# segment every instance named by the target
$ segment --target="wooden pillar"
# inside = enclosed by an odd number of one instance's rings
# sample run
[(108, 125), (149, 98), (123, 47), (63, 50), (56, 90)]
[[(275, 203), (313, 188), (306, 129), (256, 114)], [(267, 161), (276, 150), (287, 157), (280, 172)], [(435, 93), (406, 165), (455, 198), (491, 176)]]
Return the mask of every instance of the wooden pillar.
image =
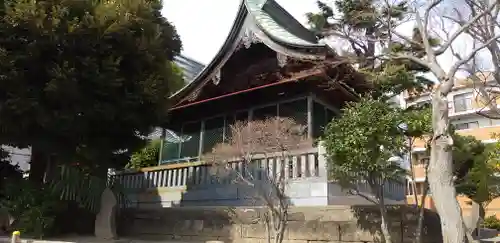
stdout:
[(311, 95), (307, 96), (307, 135), (309, 139), (312, 139), (313, 137), (313, 99)]
[(162, 161), (162, 157), (163, 151), (164, 143), (166, 136), (166, 129), (162, 128), (161, 128), (160, 145), (158, 159), (158, 165), (160, 165)]
[(307, 163), (307, 155), (305, 154), (303, 154), (301, 155), (300, 156), (301, 165), (300, 170), (300, 175), (301, 175), (300, 177), (304, 178), (308, 176), (307, 173), (307, 168), (308, 170)]
[(201, 157), (203, 153), (203, 144), (204, 136), (205, 124), (205, 120), (203, 120), (201, 121), (200, 134), (199, 145), (198, 158), (202, 158)]
[(322, 141), (321, 140), (318, 144), (317, 148), (318, 150), (318, 174), (317, 176), (321, 178), (327, 178), (328, 172), (328, 168), (326, 156), (326, 151)]
[(316, 155), (313, 153), (309, 154), (307, 154), (308, 168), (309, 173), (308, 175), (309, 177), (313, 177), (317, 176), (316, 165)]
[(298, 177), (298, 158), (297, 160), (298, 156), (296, 155), (295, 154), (292, 158), (292, 175), (293, 173), (292, 178), (294, 179)]

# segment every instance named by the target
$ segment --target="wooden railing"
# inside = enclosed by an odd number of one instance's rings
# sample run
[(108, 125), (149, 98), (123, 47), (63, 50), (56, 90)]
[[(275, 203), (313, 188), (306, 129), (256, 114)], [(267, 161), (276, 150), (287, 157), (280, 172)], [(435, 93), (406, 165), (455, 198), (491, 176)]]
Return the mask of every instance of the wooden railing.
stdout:
[[(154, 167), (143, 168), (139, 170), (118, 172), (112, 175), (113, 180), (118, 181), (129, 194), (132, 205), (148, 204), (169, 201), (168, 205), (176, 204), (185, 199), (183, 192), (190, 192), (191, 197), (201, 191), (209, 192), (215, 188), (224, 188), (228, 190), (234, 182), (233, 177), (214, 173), (212, 164), (203, 162), (185, 162), (183, 163), (162, 165)], [(328, 192), (332, 182), (328, 180), (326, 160), (324, 156), (324, 149), (321, 145), (314, 148), (291, 152), (286, 157), (269, 154), (264, 157), (255, 157), (252, 163), (245, 163), (241, 161), (233, 161), (228, 164), (232, 171), (240, 172), (244, 175), (251, 175), (254, 180), (262, 180), (271, 177), (284, 176), (293, 190), (298, 190), (302, 182), (312, 186), (324, 183), (329, 185), (324, 187), (319, 186), (316, 190), (320, 191), (324, 188), (324, 199), (332, 195)], [(405, 199), (404, 184), (390, 182), (386, 184), (384, 190), (388, 198), (394, 199), (398, 198)], [(365, 182), (360, 181), (358, 185), (360, 190), (369, 193), (369, 189)], [(307, 197), (310, 193), (302, 191), (296, 192), (294, 197)], [(207, 200), (205, 195), (200, 195), (200, 201)], [(230, 200), (241, 200), (238, 195)], [(346, 193), (338, 192), (340, 196)], [(214, 194), (219, 193), (214, 190)], [(154, 193), (149, 196), (149, 192)]]
[[(191, 185), (199, 185), (222, 184), (231, 183), (231, 180), (222, 180), (214, 176), (212, 172), (212, 164), (203, 162), (185, 162), (185, 163), (161, 165), (160, 166), (143, 168), (139, 170), (118, 172), (113, 177), (126, 189), (141, 189), (165, 187), (177, 187)], [(267, 176), (272, 177), (278, 176), (278, 173), (284, 173), (284, 177), (293, 180), (316, 177), (322, 177), (326, 178), (326, 164), (322, 155), (319, 155), (318, 148), (311, 148), (309, 149), (291, 152), (282, 160), (282, 156), (270, 155), (264, 157), (256, 157), (251, 164), (246, 164), (241, 161), (230, 162), (229, 165), (236, 171), (251, 173), (255, 179), (262, 179)]]

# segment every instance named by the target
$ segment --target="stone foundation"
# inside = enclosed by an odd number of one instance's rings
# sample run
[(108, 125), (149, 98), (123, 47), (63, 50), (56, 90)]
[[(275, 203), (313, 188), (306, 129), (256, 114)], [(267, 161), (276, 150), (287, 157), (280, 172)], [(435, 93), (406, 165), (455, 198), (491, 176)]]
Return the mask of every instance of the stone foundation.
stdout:
[[(267, 238), (264, 224), (259, 220), (259, 216), (263, 212), (263, 208), (238, 208), (233, 211), (223, 207), (195, 207), (191, 208), (162, 208), (145, 210), (133, 209), (124, 210), (121, 214), (119, 221), (119, 231), (123, 237), (157, 240), (172, 240), (203, 241), (218, 240), (227, 243), (265, 243)], [(340, 206), (320, 207), (294, 207), (290, 210), (288, 223), (285, 234), (285, 243), (353, 242), (380, 242), (379, 217), (376, 208), (371, 206), (356, 207)], [(414, 233), (416, 226), (416, 214), (409, 207), (399, 207), (390, 210), (391, 226), (393, 242), (412, 242), (414, 238)], [(431, 212), (427, 212), (426, 216), (423, 243), (441, 242), (441, 234), (438, 216)]]

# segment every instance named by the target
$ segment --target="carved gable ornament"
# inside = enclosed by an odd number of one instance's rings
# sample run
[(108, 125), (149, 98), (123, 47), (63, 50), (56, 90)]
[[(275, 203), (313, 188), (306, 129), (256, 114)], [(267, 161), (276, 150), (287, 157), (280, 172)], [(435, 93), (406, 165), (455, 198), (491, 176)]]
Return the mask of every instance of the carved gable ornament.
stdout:
[(276, 52), (277, 56), (277, 60), (278, 64), (280, 67), (284, 67), (286, 65), (288, 60), (288, 56), (279, 52)]
[(241, 40), (244, 47), (247, 49), (253, 44), (260, 43), (262, 42), (256, 35), (253, 31), (248, 28), (246, 28), (243, 35), (242, 40)]
[(214, 85), (218, 85), (220, 83), (221, 77), (221, 70), (219, 69), (217, 69), (214, 76), (212, 77), (212, 81)]

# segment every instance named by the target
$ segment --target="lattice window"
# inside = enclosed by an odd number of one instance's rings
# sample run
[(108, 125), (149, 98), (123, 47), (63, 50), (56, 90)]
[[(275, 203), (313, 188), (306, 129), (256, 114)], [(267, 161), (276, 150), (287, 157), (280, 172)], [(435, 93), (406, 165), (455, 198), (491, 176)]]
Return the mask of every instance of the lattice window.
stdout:
[(313, 102), (313, 119), (312, 123), (313, 129), (313, 138), (317, 138), (324, 134), (324, 130), (329, 122), (335, 117), (335, 113), (331, 110), (323, 105), (317, 102)]
[(160, 163), (164, 163), (178, 159), (180, 154), (180, 146), (181, 138), (180, 133), (176, 132), (173, 130), (166, 130), (165, 135), (165, 139), (163, 143), (163, 145)]
[(298, 124), (302, 125), (307, 126), (307, 100), (305, 99), (301, 99), (295, 101), (283, 103), (279, 104), (279, 111), (278, 115), (281, 117), (287, 117), (292, 119)]
[(221, 115), (221, 117), (212, 118), (205, 121), (205, 129), (203, 135), (203, 153), (207, 153), (212, 151), (212, 149), (216, 144), (221, 143), (223, 142), (225, 117)]
[(277, 115), (277, 105), (270, 105), (272, 106), (268, 106), (260, 108), (254, 110), (253, 113), (252, 119), (255, 120), (263, 120), (269, 118), (276, 117)]
[(330, 123), (337, 115), (335, 112), (327, 108), (326, 109), (326, 124)]
[(201, 126), (201, 122), (194, 122), (190, 123), (183, 124), (182, 135), (181, 137), (182, 141), (180, 155), (181, 158), (185, 158), (196, 157), (199, 155), (200, 137)]
[(240, 111), (233, 115), (229, 115), (225, 117), (226, 121), (224, 129), (225, 129), (224, 134), (224, 142), (226, 142), (230, 139), (231, 135), (231, 131), (230, 126), (234, 124), (238, 121), (243, 121), (248, 120), (248, 111)]
[(167, 162), (173, 160), (180, 158), (179, 157), (180, 148), (179, 143), (174, 143), (169, 141), (165, 141), (163, 144), (163, 146), (161, 158), (161, 162)]
[(317, 138), (321, 136), (323, 134), (324, 128), (326, 124), (327, 119), (326, 114), (326, 110), (324, 106), (316, 102), (313, 102), (313, 119), (312, 124), (313, 134), (313, 138)]

